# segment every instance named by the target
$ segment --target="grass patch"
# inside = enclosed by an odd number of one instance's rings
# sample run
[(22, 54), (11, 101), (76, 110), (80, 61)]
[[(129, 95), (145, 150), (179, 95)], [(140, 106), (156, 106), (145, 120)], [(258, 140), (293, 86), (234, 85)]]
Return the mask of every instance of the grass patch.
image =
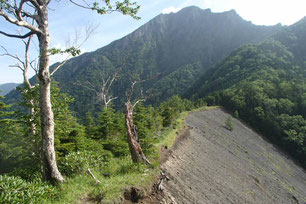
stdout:
[(189, 112), (182, 112), (179, 116), (176, 121), (176, 125), (172, 128), (171, 129), (169, 128), (166, 130), (164, 132), (161, 138), (163, 138), (156, 144), (155, 145), (158, 151), (159, 151), (161, 146), (166, 146), (169, 148), (172, 146), (179, 132), (180, 132), (186, 127), (185, 124), (185, 120), (188, 115), (191, 112), (187, 111)]
[(85, 174), (76, 176), (72, 178), (67, 179), (67, 182), (63, 184), (59, 187), (60, 191), (59, 199), (49, 203), (59, 204), (64, 203), (77, 203), (77, 201), (90, 201), (99, 202), (103, 200), (103, 203), (114, 202), (119, 202), (121, 196), (124, 189), (130, 186), (145, 187), (153, 181), (153, 177), (158, 173), (158, 169), (144, 165), (140, 164), (133, 164), (130, 157), (123, 157), (121, 158), (114, 158), (110, 160), (107, 166), (101, 171), (92, 171), (95, 176), (99, 179), (101, 183), (97, 184), (89, 175)]
[(205, 110), (209, 110), (221, 108), (221, 106), (204, 106), (199, 108), (198, 108), (191, 111), (189, 112), (197, 112)]

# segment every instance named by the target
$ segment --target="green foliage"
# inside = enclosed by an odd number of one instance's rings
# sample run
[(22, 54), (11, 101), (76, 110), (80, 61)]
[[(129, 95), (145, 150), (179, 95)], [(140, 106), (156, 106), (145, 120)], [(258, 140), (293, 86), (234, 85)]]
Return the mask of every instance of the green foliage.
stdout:
[[(79, 125), (71, 115), (71, 113), (68, 109), (70, 98), (58, 92), (52, 94), (58, 99), (53, 103), (58, 105), (55, 109), (57, 116), (57, 121), (62, 122), (58, 127), (56, 144), (57, 154), (60, 155), (59, 160), (59, 169), (67, 178), (67, 183), (63, 184), (57, 188), (58, 192), (54, 193), (50, 192), (50, 197), (41, 196), (37, 203), (49, 202), (68, 203), (74, 203), (77, 198), (81, 197), (85, 194), (96, 201), (113, 201), (121, 195), (123, 189), (130, 185), (134, 185), (139, 184), (144, 185), (152, 181), (152, 175), (156, 170), (145, 165), (137, 164), (132, 163), (126, 138), (124, 114), (119, 112), (114, 112), (114, 109), (110, 108), (102, 111), (98, 120), (100, 122), (96, 125), (92, 116), (88, 113), (86, 128)], [(152, 158), (158, 158), (156, 151), (158, 151), (157, 144), (161, 141), (167, 140), (167, 137), (161, 133), (163, 128), (166, 128), (168, 133), (172, 128), (164, 127), (162, 111), (166, 110), (160, 107), (145, 106), (140, 103), (135, 107), (134, 120), (138, 128), (139, 139), (147, 155), (153, 162), (156, 167), (157, 163)], [(27, 143), (28, 138), (23, 136), (26, 132), (24, 128), (19, 126), (21, 134), (17, 132), (18, 126), (11, 125), (4, 127), (11, 128), (11, 133), (17, 134), (11, 138), (8, 134), (7, 139), (13, 139), (17, 141), (11, 141), (7, 140), (9, 150), (13, 150), (12, 143), (15, 143), (19, 153), (13, 154), (17, 157), (11, 157), (9, 158), (17, 163), (12, 165), (17, 169), (14, 171), (10, 169), (12, 175), (22, 175), (29, 180), (34, 180), (29, 175), (33, 172), (37, 172), (34, 176), (38, 173), (39, 162), (30, 156), (34, 148)], [(195, 103), (176, 96), (165, 102), (165, 103), (180, 112), (196, 106), (195, 104), (202, 104), (203, 100)], [(102, 183), (97, 185), (86, 172), (89, 167)], [(33, 165), (32, 169), (26, 165), (25, 155), (29, 156), (28, 163)], [(177, 129), (173, 129), (171, 136), (172, 140), (176, 134)], [(176, 127), (176, 119), (173, 119), (170, 125)], [(26, 153), (24, 147), (26, 144), (29, 152)], [(42, 188), (47, 188), (47, 184), (41, 184)], [(107, 137), (101, 136), (103, 132)], [(107, 174), (107, 179), (102, 176)], [(102, 121), (108, 123), (102, 125)], [(7, 129), (3, 132), (10, 132)], [(20, 161), (20, 166), (16, 165)], [(22, 180), (19, 182), (27, 182)], [(28, 198), (23, 197), (24, 200)], [(36, 202), (35, 198), (32, 199)]]
[(116, 130), (115, 125), (115, 111), (113, 108), (109, 107), (107, 109), (103, 109), (99, 116), (98, 121), (97, 134), (97, 138), (109, 139), (114, 135)]
[(35, 172), (39, 169), (39, 162), (36, 156), (36, 151), (34, 151), (36, 147), (33, 141), (33, 137), (27, 136), (24, 133), (24, 128), (19, 124), (11, 122), (3, 126), (0, 125), (0, 166), (1, 166), (0, 170), (0, 174), (3, 173), (14, 172), (13, 175), (19, 175), (25, 178), (29, 177)]
[(149, 108), (144, 107), (142, 103), (138, 103), (134, 110), (134, 122), (137, 128), (138, 132), (138, 138), (141, 144), (142, 148), (146, 155), (147, 154), (152, 153), (153, 143), (154, 145), (154, 138), (156, 141), (156, 135), (159, 130), (154, 128), (157, 126), (154, 120), (154, 108), (150, 106)]
[(110, 151), (115, 157), (119, 157), (128, 156), (130, 153), (128, 145), (126, 138), (126, 137), (124, 134), (125, 138), (114, 140), (106, 140), (101, 142), (101, 145), (102, 143), (104, 149)]
[(124, 15), (128, 15), (135, 19), (139, 19), (141, 18), (137, 16), (138, 10), (139, 12), (140, 6), (136, 4), (138, 3), (136, 2), (130, 2), (130, 0), (119, 1), (115, 2), (115, 5), (112, 5), (110, 0), (103, 0), (101, 1), (105, 3), (105, 6), (99, 6), (101, 5), (97, 2), (94, 2), (92, 7), (91, 8), (92, 10), (97, 12), (97, 13), (102, 15), (105, 14), (109, 13), (113, 11), (117, 11), (122, 13)]
[(233, 123), (232, 118), (233, 117), (229, 116), (228, 117), (226, 120), (225, 125), (226, 129), (230, 130), (230, 131), (234, 130), (234, 126)]
[(57, 193), (58, 193), (56, 188), (52, 186), (37, 180), (30, 182), (25, 181), (18, 177), (4, 175), (0, 175), (0, 203), (8, 203), (12, 204), (23, 203), (42, 203), (47, 201), (52, 200), (57, 198)]
[(159, 111), (161, 115), (163, 118), (163, 125), (164, 127), (168, 127), (171, 125), (175, 125), (174, 122), (177, 118), (179, 114), (180, 113), (186, 110), (190, 110), (194, 108), (195, 108), (195, 103), (185, 99), (184, 100), (179, 97), (178, 95), (175, 95), (166, 101), (162, 102), (160, 106), (159, 107)]
[(95, 126), (96, 128), (94, 118), (91, 112), (87, 112), (85, 118), (85, 132), (87, 137), (93, 138), (95, 134), (96, 131)]
[(71, 48), (68, 48), (64, 50), (63, 50), (56, 48), (52, 48), (47, 51), (50, 53), (50, 55), (63, 54), (70, 54), (75, 57), (76, 56), (81, 54), (81, 50), (74, 47), (69, 47)]
[(3, 101), (2, 103), (2, 99), (4, 99), (4, 97), (2, 96), (0, 96), (0, 126), (2, 123), (2, 125), (11, 121), (8, 117), (12, 116), (15, 113), (11, 111), (7, 111), (7, 110), (10, 106), (11, 105), (6, 105)]
[[(0, 173), (10, 172), (10, 174), (20, 176), (29, 179), (33, 173), (40, 170), (39, 165), (40, 167), (39, 157), (41, 136), (40, 135), (40, 118), (39, 111), (40, 111), (38, 95), (39, 89), (38, 85), (32, 89), (20, 88), (20, 91), (23, 97), (23, 101), (19, 107), (20, 111), (14, 115), (14, 120), (10, 120), (10, 122), (2, 125), (0, 123), (0, 131), (1, 135), (0, 140), (0, 162), (1, 166)], [(69, 109), (69, 105), (73, 100), (73, 99), (60, 91), (56, 84), (52, 84), (51, 90), (52, 96), (52, 101), (55, 120), (55, 146), (58, 160), (60, 161), (63, 157), (71, 152), (89, 149), (88, 144), (96, 144), (85, 137), (85, 128), (78, 123)], [(34, 116), (33, 120), (29, 120), (33, 117), (27, 112), (29, 108), (34, 108)], [(31, 131), (31, 123), (34, 123), (36, 128), (36, 132), (34, 136)], [(102, 148), (101, 144), (97, 150)], [(29, 103), (31, 99), (33, 103)], [(8, 112), (4, 112), (8, 116)], [(1, 110), (0, 114), (4, 113)]]
[(2, 11), (2, 9), (5, 10), (9, 11), (10, 8), (12, 8), (12, 6), (10, 2), (7, 1), (9, 0), (0, 0), (0, 7)]
[(102, 144), (104, 149), (110, 151), (115, 157), (119, 157), (129, 155), (129, 150), (127, 142), (126, 130), (125, 125), (124, 114), (119, 112), (114, 113), (116, 112), (115, 111), (111, 106), (106, 109), (103, 109), (98, 118), (98, 125), (91, 128), (94, 133), (92, 137), (96, 140), (101, 144)]
[(100, 150), (96, 151), (81, 151), (73, 152), (64, 157), (59, 165), (59, 168), (62, 173), (68, 176), (73, 176), (79, 174), (85, 173), (87, 170), (87, 168), (99, 170), (100, 169), (106, 165), (112, 157), (112, 154), (108, 151), (103, 150)]
[(237, 110), (235, 110), (234, 115), (235, 118), (239, 118), (239, 114)]
[(213, 69), (208, 72), (202, 84), (195, 93), (194, 97), (205, 96), (208, 102), (214, 104), (221, 104), (231, 111), (239, 112), (239, 116), (265, 135), (273, 142), (281, 146), (296, 158), (303, 162), (306, 155), (306, 148), (305, 119), (306, 115), (305, 102), (306, 82), (304, 65), (300, 63), (299, 57), (289, 51), (290, 46), (286, 47), (281, 43), (274, 40), (270, 40), (257, 45), (251, 45), (245, 46), (235, 51), (227, 58)]
[[(35, 151), (33, 151), (36, 147), (33, 141), (33, 136), (25, 134), (25, 127), (20, 124), (17, 120), (12, 119), (14, 112), (9, 112), (5, 110), (11, 106), (5, 105), (1, 100), (0, 102), (0, 156), (0, 174), (14, 171), (17, 174), (23, 176), (32, 175), (28, 172), (35, 172), (38, 166), (38, 162), (35, 158)], [(3, 98), (1, 95), (0, 99)]]

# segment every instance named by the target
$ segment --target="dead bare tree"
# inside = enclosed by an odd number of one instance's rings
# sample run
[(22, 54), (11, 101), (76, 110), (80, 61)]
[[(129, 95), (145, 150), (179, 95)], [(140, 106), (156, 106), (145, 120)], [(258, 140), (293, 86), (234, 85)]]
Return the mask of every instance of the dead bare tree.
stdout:
[(125, 120), (127, 129), (128, 141), (130, 151), (133, 162), (138, 163), (143, 163), (151, 165), (150, 161), (147, 159), (143, 151), (139, 142), (137, 128), (135, 124), (134, 123), (133, 117), (134, 111), (134, 107), (140, 102), (145, 100), (144, 98), (136, 100), (133, 104), (131, 102), (132, 96), (134, 92), (135, 86), (136, 84), (141, 83), (147, 81), (145, 80), (141, 80), (139, 81), (135, 81), (131, 82), (131, 85), (129, 93), (127, 95), (127, 100), (125, 103), (126, 109)]
[(91, 82), (87, 81), (83, 83), (79, 82), (75, 84), (83, 87), (89, 90), (94, 92), (96, 96), (96, 101), (98, 102), (102, 101), (104, 105), (104, 109), (107, 109), (109, 104), (114, 100), (118, 98), (117, 96), (113, 96), (110, 92), (110, 90), (116, 80), (118, 79), (119, 75), (126, 64), (129, 58), (128, 56), (125, 61), (124, 59), (123, 61), (115, 73), (111, 74), (107, 74), (102, 70), (100, 73), (101, 82), (99, 84), (95, 84)]
[(104, 105), (104, 109), (107, 109), (109, 104), (114, 100), (118, 98), (119, 97), (115, 97), (110, 94), (110, 89), (115, 81), (117, 80), (119, 72), (122, 70), (120, 69), (119, 69), (112, 75), (106, 76), (104, 72), (101, 72), (101, 78), (102, 82), (99, 84), (98, 85), (87, 81), (83, 83), (78, 82), (76, 84), (94, 92), (96, 96), (97, 100), (95, 101), (99, 102), (102, 101)]

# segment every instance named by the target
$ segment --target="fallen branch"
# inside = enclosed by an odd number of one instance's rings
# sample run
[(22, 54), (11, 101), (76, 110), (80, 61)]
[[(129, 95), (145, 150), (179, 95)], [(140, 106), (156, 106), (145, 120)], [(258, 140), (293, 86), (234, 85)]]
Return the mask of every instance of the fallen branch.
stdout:
[(164, 180), (169, 181), (169, 178), (162, 170), (160, 179), (157, 185), (157, 189), (160, 191), (164, 191), (164, 189), (163, 184)]
[(102, 183), (94, 176), (94, 175), (88, 167), (87, 170), (87, 171), (96, 182), (98, 184)]

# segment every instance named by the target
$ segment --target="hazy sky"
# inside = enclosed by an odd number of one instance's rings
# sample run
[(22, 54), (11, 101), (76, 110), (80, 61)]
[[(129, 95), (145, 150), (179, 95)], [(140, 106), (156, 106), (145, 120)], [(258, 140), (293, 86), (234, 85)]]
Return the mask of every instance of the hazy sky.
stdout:
[[(129, 17), (114, 13), (109, 15), (100, 16), (91, 11), (78, 8), (71, 4), (66, 0), (57, 1), (53, 0), (50, 7), (50, 18), (49, 16), (52, 47), (65, 47), (67, 39), (72, 37), (76, 30), (83, 30), (89, 24), (98, 25), (96, 32), (82, 47), (82, 51), (88, 52), (93, 51), (108, 44), (113, 41), (118, 39), (130, 33), (160, 13), (176, 12), (185, 6), (195, 5), (203, 9), (209, 8), (214, 12), (221, 12), (233, 9), (243, 18), (250, 21), (258, 25), (274, 25), (278, 23), (285, 25), (290, 25), (296, 22), (306, 15), (306, 0), (211, 0), (140, 0), (141, 9), (139, 13), (141, 20), (137, 21)], [(11, 82), (22, 82), (22, 72), (16, 68), (8, 67), (16, 62), (10, 58), (6, 57), (0, 57), (0, 84)], [(17, 54), (22, 57), (24, 48), (19, 39), (10, 39), (0, 34), (0, 45), (5, 47), (13, 54)], [(9, 26), (1, 16), (0, 18), (0, 30), (8, 32), (13, 32), (18, 29), (13, 26)], [(34, 58), (37, 54), (37, 47), (33, 45), (31, 56)], [(64, 58), (60, 56), (51, 58), (53, 63)], [(0, 55), (4, 51), (0, 49)]]

